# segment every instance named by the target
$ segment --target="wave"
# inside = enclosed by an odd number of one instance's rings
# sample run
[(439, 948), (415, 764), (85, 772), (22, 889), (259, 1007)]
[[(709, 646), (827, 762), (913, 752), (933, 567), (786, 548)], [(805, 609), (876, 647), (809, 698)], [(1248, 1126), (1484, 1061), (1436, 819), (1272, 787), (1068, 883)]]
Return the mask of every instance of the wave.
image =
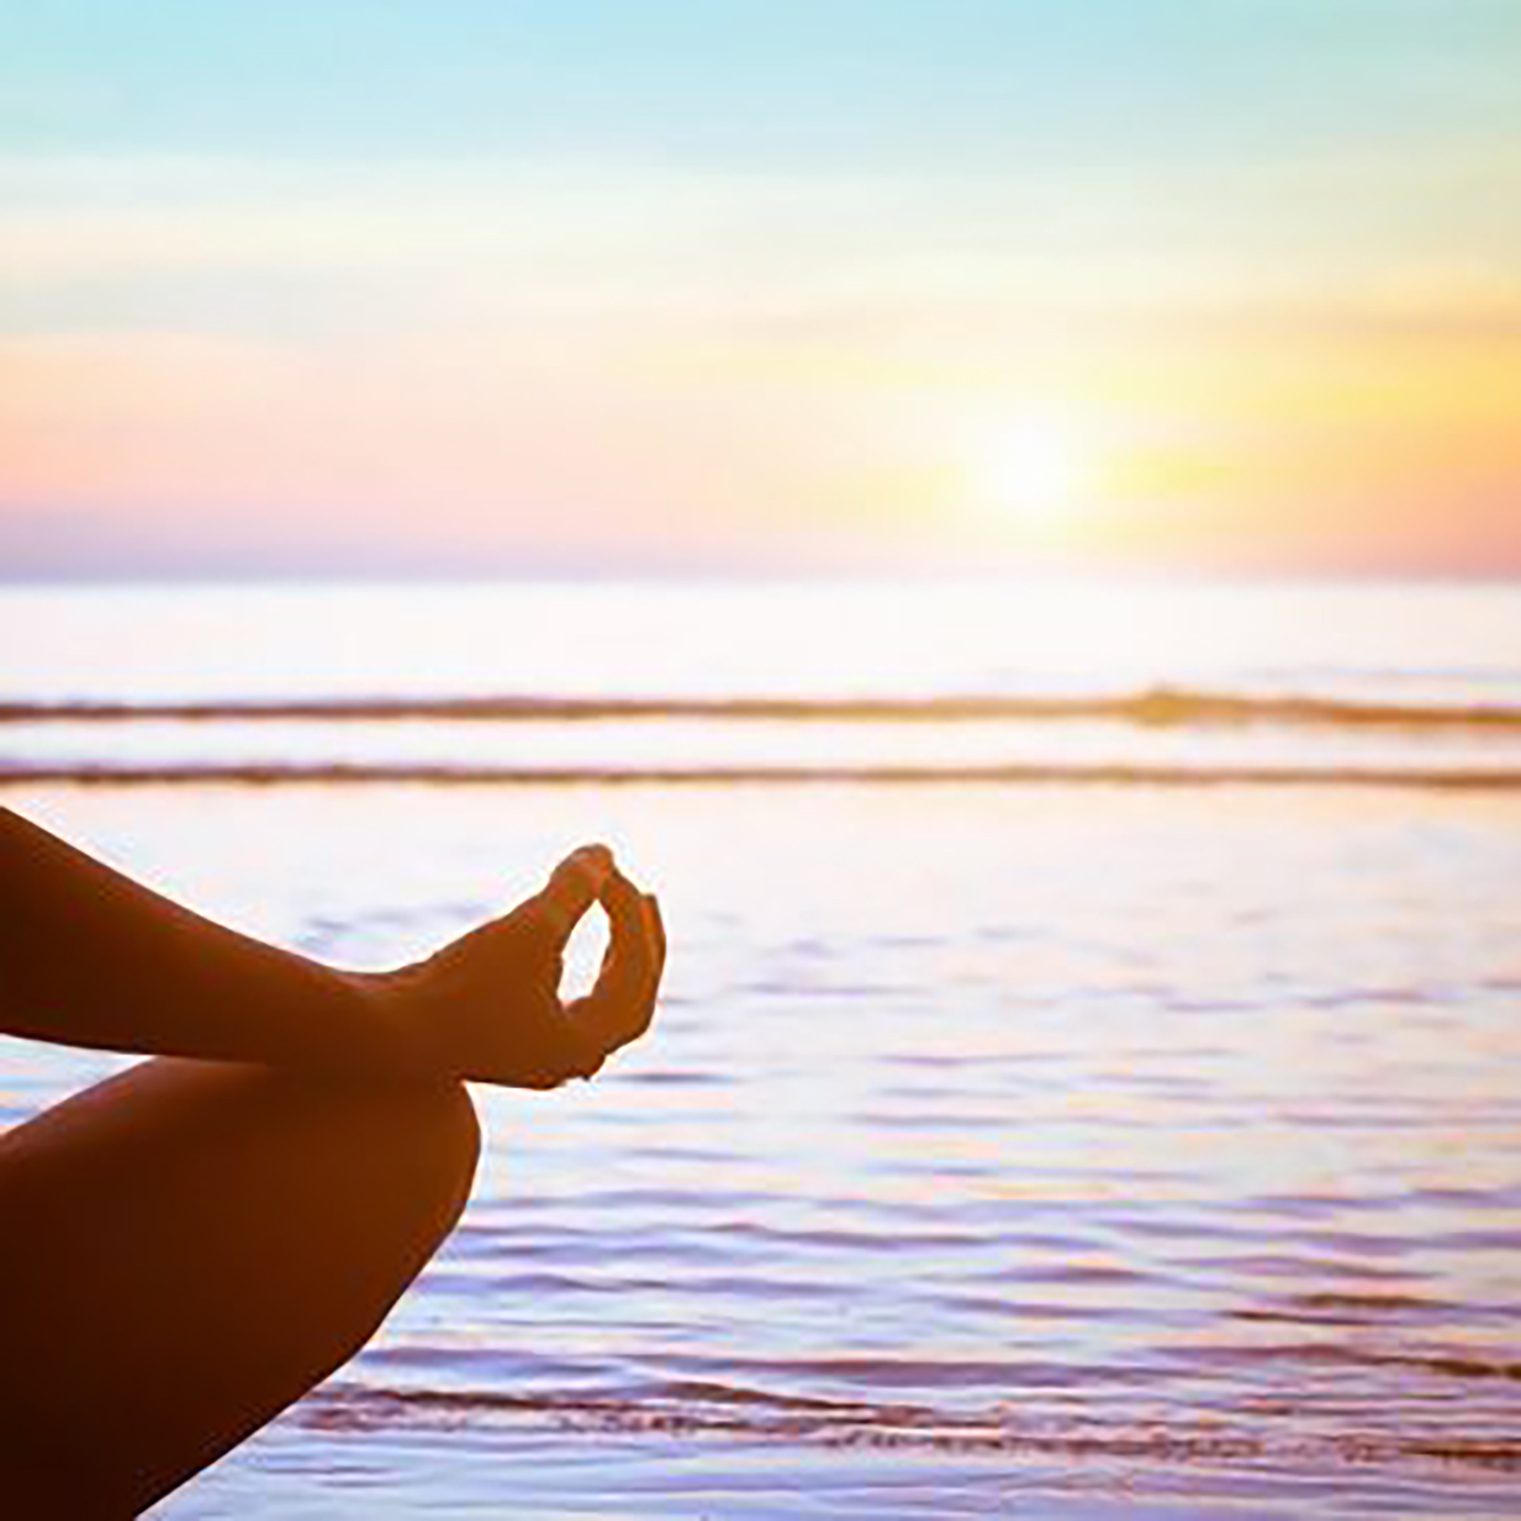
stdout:
[(329, 722), (426, 720), (439, 721), (587, 721), (699, 719), (715, 721), (830, 722), (1111, 721), (1144, 727), (1229, 726), (1253, 724), (1425, 730), (1472, 729), (1521, 733), (1521, 707), (1499, 704), (1422, 704), (1345, 700), (1306, 695), (1243, 694), (1161, 685), (1127, 693), (1099, 695), (946, 695), (915, 697), (611, 697), (521, 696), (413, 698), (313, 698), (249, 701), (0, 701), (0, 724), (74, 722), (303, 720)]
[(112, 763), (13, 763), (0, 760), (0, 784), (80, 783), (98, 785), (360, 783), (451, 785), (750, 785), (842, 783), (888, 785), (1006, 784), (1033, 785), (1097, 784), (1165, 787), (1252, 786), (1317, 786), (1384, 787), (1465, 791), (1521, 791), (1521, 769), (1494, 767), (1335, 766), (1080, 764), (744, 766), (688, 768), (655, 766), (523, 767), (348, 763), (204, 763), (125, 765)]
[(889, 1404), (793, 1397), (716, 1384), (669, 1385), (636, 1399), (567, 1392), (516, 1395), (485, 1389), (403, 1389), (351, 1384), (328, 1385), (297, 1407), (296, 1420), (324, 1431), (545, 1425), (558, 1431), (673, 1437), (713, 1436), (850, 1448), (908, 1448), (932, 1452), (1118, 1461), (1261, 1464), (1341, 1462), (1367, 1467), (1425, 1459), (1447, 1466), (1503, 1473), (1521, 1472), (1521, 1443), (1427, 1432), (1402, 1436), (1378, 1429), (1323, 1433), (1274, 1431), (1256, 1423), (1219, 1417), (1206, 1422), (1135, 1425), (1091, 1419), (1022, 1419), (1007, 1407), (951, 1412), (903, 1401)]

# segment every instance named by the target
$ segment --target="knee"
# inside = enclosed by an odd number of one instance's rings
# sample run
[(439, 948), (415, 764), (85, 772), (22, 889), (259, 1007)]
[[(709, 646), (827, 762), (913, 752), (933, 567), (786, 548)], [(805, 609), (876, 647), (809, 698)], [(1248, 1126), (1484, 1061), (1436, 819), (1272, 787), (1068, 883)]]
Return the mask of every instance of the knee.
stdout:
[(409, 1089), (394, 1096), (392, 1113), (400, 1140), (407, 1153), (407, 1173), (424, 1192), (448, 1212), (450, 1228), (464, 1205), (472, 1185), (480, 1148), (480, 1130), (474, 1107), (462, 1083), (452, 1082)]
[(456, 1224), (472, 1187), (480, 1140), (474, 1109), (463, 1084), (361, 1084), (299, 1074), (245, 1069), (227, 1076), (210, 1131), (202, 1132), (202, 1151), (217, 1159), (214, 1175), (201, 1165), (195, 1191), (228, 1198), (227, 1239), (259, 1234), (267, 1239), (266, 1260), (285, 1260), (294, 1276), (321, 1278), (336, 1261), (349, 1263), (351, 1283), (367, 1282), (387, 1304), (427, 1261)]
[(388, 1088), (368, 1088), (338, 1095), (330, 1093), (317, 1100), (316, 1124), (325, 1133), (330, 1147), (347, 1160), (349, 1173), (361, 1192), (393, 1220), (403, 1216), (411, 1225), (423, 1255), (429, 1255), (455, 1225), (471, 1190), (480, 1147), (480, 1131), (473, 1105), (461, 1082)]
[(7, 1171), (26, 1185), (7, 1203), (7, 1239), (26, 1242), (26, 1251), (0, 1254), (0, 1331), (26, 1379), (0, 1380), (0, 1484), (25, 1485), (31, 1473), (52, 1499), (84, 1485), (69, 1514), (134, 1514), (267, 1420), (360, 1348), (456, 1223), (469, 1194), (480, 1142), (475, 1113), (463, 1085), (366, 1087), (251, 1067), (162, 1061), (146, 1063), (40, 1120), (8, 1148)]

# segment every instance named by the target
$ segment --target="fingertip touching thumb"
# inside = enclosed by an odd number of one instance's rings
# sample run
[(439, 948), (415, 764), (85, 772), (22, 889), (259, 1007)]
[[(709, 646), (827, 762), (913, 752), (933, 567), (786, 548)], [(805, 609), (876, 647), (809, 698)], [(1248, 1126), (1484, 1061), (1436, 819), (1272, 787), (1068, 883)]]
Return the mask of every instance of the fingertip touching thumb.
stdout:
[(555, 868), (539, 897), (542, 918), (559, 945), (563, 945), (583, 915), (602, 894), (610, 877), (616, 874), (612, 853), (604, 844), (590, 844), (579, 848), (563, 859)]

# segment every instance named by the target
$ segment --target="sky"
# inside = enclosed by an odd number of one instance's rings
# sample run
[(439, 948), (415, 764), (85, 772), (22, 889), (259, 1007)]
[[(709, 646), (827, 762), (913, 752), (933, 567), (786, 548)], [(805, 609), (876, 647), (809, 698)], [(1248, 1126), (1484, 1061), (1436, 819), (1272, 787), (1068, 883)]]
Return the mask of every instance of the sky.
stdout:
[(1521, 6), (1509, 0), (783, 0), (56, 0), (0, 8), (0, 577), (903, 573), (971, 570), (1521, 575)]

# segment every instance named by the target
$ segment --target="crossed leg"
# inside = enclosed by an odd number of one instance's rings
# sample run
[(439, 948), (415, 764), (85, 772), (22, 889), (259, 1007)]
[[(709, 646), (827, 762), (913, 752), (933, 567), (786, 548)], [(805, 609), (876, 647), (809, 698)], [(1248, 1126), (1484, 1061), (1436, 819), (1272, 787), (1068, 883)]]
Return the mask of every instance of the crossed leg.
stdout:
[(454, 1225), (469, 1192), (480, 1142), (474, 1112), (462, 1085), (360, 1086), (235, 1064), (158, 1058), (105, 1081), (0, 1138), (0, 1497), (8, 1514), (86, 1519), (131, 1516), (148, 1507), (253, 1432), (360, 1349)]

